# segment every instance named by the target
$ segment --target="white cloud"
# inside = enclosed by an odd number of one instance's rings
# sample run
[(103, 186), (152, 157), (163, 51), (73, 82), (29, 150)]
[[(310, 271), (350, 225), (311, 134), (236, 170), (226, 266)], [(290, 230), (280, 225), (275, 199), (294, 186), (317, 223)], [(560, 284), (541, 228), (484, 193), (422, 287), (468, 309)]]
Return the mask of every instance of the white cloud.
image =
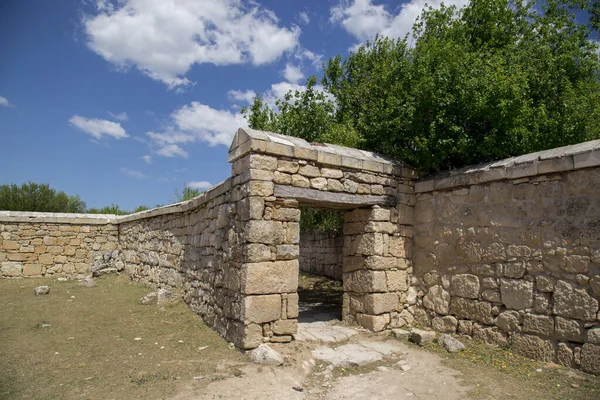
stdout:
[(197, 181), (193, 182), (190, 182), (186, 183), (186, 187), (188, 187), (192, 189), (202, 190), (206, 190), (212, 187), (213, 186), (210, 182), (206, 181)]
[(131, 170), (127, 168), (123, 167), (121, 167), (120, 171), (122, 172), (121, 173), (127, 176), (137, 179), (142, 179), (146, 177), (143, 173), (135, 170)]
[(122, 70), (133, 66), (153, 79), (163, 82), (170, 88), (181, 88), (193, 83), (184, 76), (194, 64), (211, 63), (215, 65), (224, 65), (248, 63), (259, 65), (271, 63), (287, 51), (293, 50), (299, 43), (300, 27), (281, 27), (275, 14), (253, 2), (247, 3), (237, 0), (180, 0), (176, 1), (152, 0), (98, 0), (96, 4), (97, 11), (95, 15), (86, 17), (83, 22), (89, 48)]
[(238, 127), (247, 127), (247, 122), (240, 113), (223, 110), (218, 110), (198, 102), (193, 102), (175, 110), (170, 117), (170, 125), (161, 133), (150, 132), (146, 133), (156, 154), (167, 157), (179, 156), (186, 158), (190, 154), (181, 146), (198, 142), (205, 142), (212, 146), (221, 144), (229, 146)]
[(398, 9), (397, 13), (391, 13), (382, 5), (374, 5), (371, 0), (352, 0), (354, 1), (343, 0), (338, 5), (331, 8), (331, 12), (330, 21), (341, 25), (344, 29), (358, 40), (363, 41), (374, 38), (376, 34), (387, 36), (393, 38), (402, 38), (411, 33), (413, 24), (422, 11), (427, 6), (431, 6), (438, 9), (443, 2), (447, 6), (455, 5), (459, 8), (468, 4), (469, 0), (412, 0), (401, 5)]
[(284, 69), (283, 74), (285, 78), (288, 82), (297, 83), (300, 79), (304, 78), (304, 74), (302, 72), (299, 68), (295, 66), (290, 64), (286, 64), (285, 71)]
[(299, 15), (300, 22), (306, 25), (310, 23), (310, 18), (306, 12), (301, 12)]
[(251, 90), (242, 91), (238, 90), (229, 90), (228, 95), (229, 99), (233, 101), (241, 101), (250, 104), (253, 100), (257, 93)]
[(184, 150), (178, 145), (174, 144), (169, 144), (171, 145), (167, 145), (161, 146), (157, 151), (156, 149), (156, 154), (166, 157), (172, 157), (179, 156), (184, 158), (188, 158), (189, 154), (189, 153)]
[(124, 112), (117, 114), (113, 114), (112, 112), (108, 111), (108, 114), (113, 117), (113, 118), (123, 122), (128, 120), (129, 118), (126, 112)]
[(85, 133), (92, 135), (95, 139), (100, 140), (104, 136), (109, 136), (118, 139), (126, 138), (128, 136), (125, 130), (121, 127), (120, 123), (118, 123), (106, 120), (96, 119), (89, 119), (78, 115), (74, 115), (69, 119), (69, 123), (76, 127)]
[(146, 162), (146, 163), (151, 164), (152, 162), (152, 157), (149, 155), (145, 155), (140, 158)]
[(8, 100), (4, 97), (0, 96), (0, 106), (11, 107), (13, 107)]

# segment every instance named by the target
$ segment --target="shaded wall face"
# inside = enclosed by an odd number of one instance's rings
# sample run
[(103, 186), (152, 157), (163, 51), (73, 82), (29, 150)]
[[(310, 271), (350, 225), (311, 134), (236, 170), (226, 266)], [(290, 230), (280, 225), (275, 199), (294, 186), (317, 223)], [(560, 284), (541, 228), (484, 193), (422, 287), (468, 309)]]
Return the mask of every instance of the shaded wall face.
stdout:
[[(8, 278), (59, 275), (67, 276), (81, 274), (90, 274), (93, 261), (105, 254), (109, 260), (118, 260), (118, 226), (109, 224), (93, 225), (78, 223), (75, 218), (63, 218), (64, 222), (60, 223), (30, 222), (0, 222), (0, 277)], [(114, 262), (114, 268), (122, 270), (122, 263)]]
[(575, 171), (481, 184), (461, 188), (417, 194), (416, 208), (413, 303), (411, 310), (419, 324), (432, 327), (439, 331), (464, 333), (486, 341), (504, 345), (511, 343), (514, 350), (526, 356), (547, 361), (556, 361), (567, 366), (580, 366), (588, 372), (600, 372), (600, 167)]
[(300, 236), (299, 261), (300, 271), (320, 276), (325, 276), (338, 281), (342, 281), (343, 271), (343, 233), (335, 231), (333, 232), (324, 232), (310, 230), (306, 231), (301, 231)]

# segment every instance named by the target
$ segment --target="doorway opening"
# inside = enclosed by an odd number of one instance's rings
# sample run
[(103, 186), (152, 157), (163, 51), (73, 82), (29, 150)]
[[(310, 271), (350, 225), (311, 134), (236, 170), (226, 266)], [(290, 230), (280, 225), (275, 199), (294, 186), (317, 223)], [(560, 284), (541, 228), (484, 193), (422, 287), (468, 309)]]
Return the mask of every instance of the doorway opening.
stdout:
[(301, 213), (300, 232), (298, 306), (299, 312), (298, 321), (302, 323), (324, 321), (342, 320), (343, 290), (343, 252), (344, 238), (343, 233), (344, 211), (338, 210), (307, 208), (301, 207)]

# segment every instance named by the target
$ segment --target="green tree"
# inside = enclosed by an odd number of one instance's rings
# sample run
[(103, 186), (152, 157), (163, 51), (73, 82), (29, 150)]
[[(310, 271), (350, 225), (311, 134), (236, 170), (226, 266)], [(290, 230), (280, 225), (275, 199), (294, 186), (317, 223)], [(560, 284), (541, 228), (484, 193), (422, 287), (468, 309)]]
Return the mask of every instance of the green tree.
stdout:
[(114, 204), (109, 205), (111, 206), (107, 206), (100, 208), (93, 208), (86, 210), (87, 213), (94, 214), (106, 214), (123, 215), (130, 214), (130, 212), (129, 211), (121, 210), (119, 206)]
[[(413, 28), (412, 38), (396, 39), (378, 37), (345, 58), (336, 55), (326, 63), (321, 83), (325, 91), (319, 89), (315, 78), (308, 79), (306, 92), (289, 93), (277, 102), (277, 111), (271, 110), (257, 98), (246, 115), (252, 128), (272, 130), (312, 141), (326, 141), (384, 153), (426, 171), (433, 172), (600, 138), (600, 63), (597, 45), (591, 39), (598, 29), (599, 8), (597, 0), (538, 0), (525, 2), (514, 0), (473, 0), (463, 9), (447, 7), (425, 9)], [(577, 22), (575, 15), (582, 10), (587, 10), (588, 21)]]
[(182, 191), (180, 191), (176, 188), (174, 192), (175, 196), (175, 201), (173, 202), (180, 202), (190, 200), (201, 195), (203, 192), (197, 189), (195, 189), (185, 186)]
[(79, 196), (70, 196), (63, 192), (50, 188), (49, 184), (40, 184), (32, 182), (28, 182), (19, 186), (15, 184), (5, 185), (0, 186), (0, 210), (17, 211), (59, 212), (72, 213), (82, 213), (85, 209), (85, 203), (81, 200)]

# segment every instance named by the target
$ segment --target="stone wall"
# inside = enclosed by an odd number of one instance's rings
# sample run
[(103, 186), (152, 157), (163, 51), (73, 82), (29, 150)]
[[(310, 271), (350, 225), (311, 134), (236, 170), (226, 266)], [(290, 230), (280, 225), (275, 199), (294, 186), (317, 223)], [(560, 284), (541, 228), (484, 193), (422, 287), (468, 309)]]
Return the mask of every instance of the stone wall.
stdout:
[[(0, 277), (8, 278), (59, 275), (69, 276), (90, 273), (93, 261), (97, 257), (110, 253), (110, 259), (118, 259), (118, 227), (110, 222), (114, 216), (102, 216), (79, 214), (60, 215), (47, 213), (4, 212), (0, 213)], [(118, 263), (114, 266), (122, 269), (122, 264)]]
[(580, 367), (587, 372), (600, 373), (600, 166), (600, 153), (593, 148), (600, 148), (600, 140), (471, 168), (417, 183), (414, 265), (414, 273), (408, 303), (411, 314), (407, 323), (414, 319), (419, 325), (432, 327), (435, 331), (467, 334), (486, 342), (510, 347), (522, 355), (571, 367)]
[(342, 266), (343, 260), (343, 245), (344, 241), (342, 232), (323, 232), (310, 230), (300, 232), (300, 240), (299, 259), (300, 271), (321, 276), (325, 276), (342, 282), (343, 270)]

